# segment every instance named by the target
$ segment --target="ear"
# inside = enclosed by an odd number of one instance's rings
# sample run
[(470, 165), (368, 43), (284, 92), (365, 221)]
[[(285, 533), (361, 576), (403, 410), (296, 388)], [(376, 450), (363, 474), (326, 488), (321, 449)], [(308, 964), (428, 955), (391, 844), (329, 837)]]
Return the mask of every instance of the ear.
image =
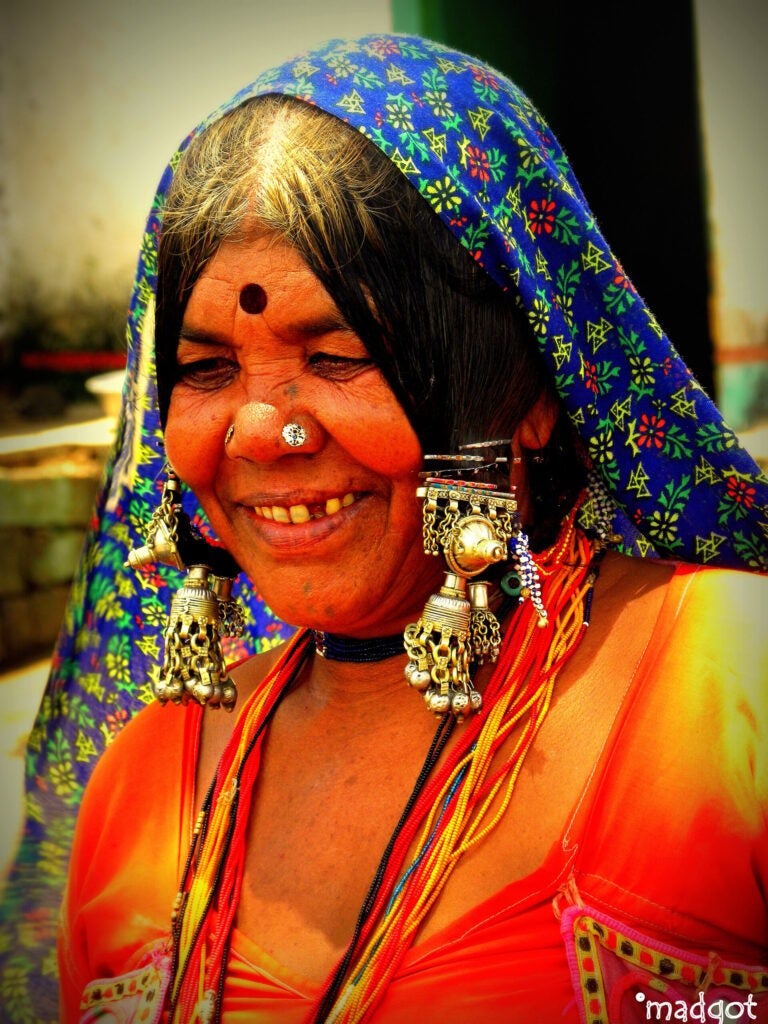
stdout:
[(519, 424), (515, 433), (515, 440), (520, 449), (537, 450), (545, 446), (548, 442), (558, 416), (559, 409), (556, 398), (549, 392), (543, 390), (528, 412)]

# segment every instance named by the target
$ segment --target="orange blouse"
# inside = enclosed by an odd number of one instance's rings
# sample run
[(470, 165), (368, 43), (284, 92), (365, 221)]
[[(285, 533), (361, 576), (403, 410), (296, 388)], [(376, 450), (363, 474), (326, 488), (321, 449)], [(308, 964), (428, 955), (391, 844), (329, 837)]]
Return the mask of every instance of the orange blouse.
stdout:
[[(680, 565), (669, 584), (658, 622), (600, 757), (560, 839), (537, 872), (512, 883), (409, 952), (373, 1018), (375, 1022), (463, 1024), (490, 1022), (569, 1024), (657, 1019), (652, 1001), (666, 1000), (674, 1017), (677, 1001), (740, 1004), (741, 1020), (768, 1020), (768, 956), (766, 809), (768, 805), (768, 646), (762, 638), (766, 584), (759, 576)], [(190, 837), (201, 710), (148, 707), (114, 741), (95, 771), (80, 813), (60, 928), (61, 1021), (77, 1022), (83, 989), (97, 979), (115, 979), (148, 963), (167, 943), (171, 910)], [(234, 930), (221, 1014), (226, 1024), (299, 1024), (309, 1017), (320, 988), (279, 965), (246, 936)], [(107, 980), (96, 984), (97, 1000), (115, 997)]]

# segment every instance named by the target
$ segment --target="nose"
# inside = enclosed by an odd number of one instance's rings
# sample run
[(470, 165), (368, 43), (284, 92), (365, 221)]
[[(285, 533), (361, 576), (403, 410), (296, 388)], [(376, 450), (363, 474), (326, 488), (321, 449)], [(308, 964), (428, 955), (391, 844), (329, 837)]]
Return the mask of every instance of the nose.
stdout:
[(310, 416), (302, 411), (283, 413), (275, 406), (267, 403), (249, 402), (240, 406), (228, 431), (225, 442), (226, 454), (231, 458), (241, 458), (262, 462), (270, 462), (290, 454), (313, 454), (322, 446), (322, 431), (318, 423)]

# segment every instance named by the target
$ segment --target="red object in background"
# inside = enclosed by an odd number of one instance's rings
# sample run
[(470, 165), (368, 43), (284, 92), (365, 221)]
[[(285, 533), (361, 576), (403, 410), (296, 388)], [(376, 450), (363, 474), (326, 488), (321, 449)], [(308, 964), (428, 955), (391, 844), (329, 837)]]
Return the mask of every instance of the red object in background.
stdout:
[(63, 351), (59, 352), (33, 351), (21, 355), (21, 367), (26, 370), (44, 370), (48, 371), (94, 373), (105, 371), (123, 369), (126, 364), (126, 352), (94, 351)]

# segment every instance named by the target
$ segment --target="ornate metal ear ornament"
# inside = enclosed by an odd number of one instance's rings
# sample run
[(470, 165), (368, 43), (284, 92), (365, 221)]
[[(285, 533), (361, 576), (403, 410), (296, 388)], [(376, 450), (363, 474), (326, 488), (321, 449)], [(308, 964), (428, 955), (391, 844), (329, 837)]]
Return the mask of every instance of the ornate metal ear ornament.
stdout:
[(160, 679), (152, 688), (161, 705), (167, 702), (186, 704), (190, 699), (207, 707), (233, 710), (237, 697), (236, 688), (227, 672), (221, 645), (221, 636), (242, 636), (244, 622), (241, 608), (232, 598), (232, 586), (239, 569), (228, 553), (207, 543), (193, 528), (181, 505), (181, 486), (178, 477), (169, 470), (160, 504), (151, 518), (144, 546), (130, 551), (125, 565), (136, 570), (158, 562), (187, 570), (187, 577), (182, 587), (173, 597), (164, 636), (165, 650)]
[(615, 546), (623, 540), (622, 535), (615, 532), (613, 528), (613, 523), (618, 507), (610, 492), (601, 478), (592, 469), (588, 476), (585, 498), (580, 507), (577, 516), (577, 522), (587, 535), (594, 537), (607, 547)]
[(538, 616), (538, 626), (545, 627), (549, 615), (543, 604), (538, 569), (530, 551), (528, 535), (521, 528), (509, 541), (509, 553), (515, 569), (505, 575), (501, 582), (502, 589), (509, 596), (516, 597), (520, 604), (529, 598)]
[(185, 566), (178, 548), (179, 530), (179, 517), (181, 510), (181, 486), (178, 477), (169, 469), (166, 479), (160, 503), (153, 513), (147, 528), (145, 543), (142, 547), (132, 549), (129, 553), (124, 567), (138, 570), (145, 566), (159, 562), (183, 570)]
[[(409, 660), (404, 672), (409, 685), (422, 692), (428, 708), (438, 715), (450, 712), (460, 721), (469, 713), (480, 709), (483, 699), (474, 687), (470, 674), (470, 664), (497, 660), (501, 641), (500, 626), (488, 603), (488, 582), (473, 580), (490, 566), (505, 559), (508, 541), (521, 531), (514, 494), (500, 492), (494, 484), (436, 476), (429, 476), (416, 493), (423, 501), (423, 539), (425, 553), (436, 555), (442, 551), (447, 567), (444, 583), (438, 594), (430, 597), (419, 620), (405, 628), (404, 641)], [(452, 461), (470, 473), (496, 465), (498, 460), (459, 452), (458, 456), (439, 457), (425, 456), (426, 461)]]

